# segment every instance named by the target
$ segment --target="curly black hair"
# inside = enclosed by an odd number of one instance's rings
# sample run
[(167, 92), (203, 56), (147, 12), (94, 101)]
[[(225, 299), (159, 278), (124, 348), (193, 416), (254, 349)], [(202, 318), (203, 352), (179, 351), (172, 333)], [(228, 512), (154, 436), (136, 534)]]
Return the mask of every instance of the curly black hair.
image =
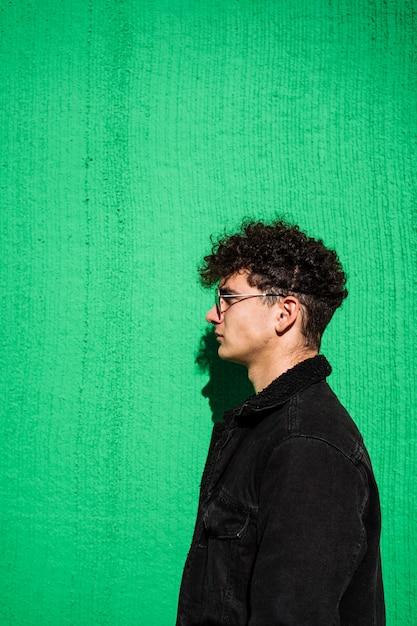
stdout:
[[(334, 312), (348, 295), (346, 288), (346, 276), (336, 253), (325, 247), (324, 242), (309, 237), (296, 226), (281, 220), (269, 224), (258, 221), (244, 221), (239, 232), (230, 236), (226, 235), (218, 241), (213, 243), (211, 254), (204, 257), (204, 261), (199, 271), (202, 285), (206, 287), (212, 286), (222, 278), (226, 278), (241, 270), (248, 271), (248, 283), (264, 291), (283, 291), (287, 294), (296, 296), (305, 310), (303, 322), (303, 331), (306, 347), (319, 349), (322, 335)], [(273, 299), (264, 299), (271, 304)]]

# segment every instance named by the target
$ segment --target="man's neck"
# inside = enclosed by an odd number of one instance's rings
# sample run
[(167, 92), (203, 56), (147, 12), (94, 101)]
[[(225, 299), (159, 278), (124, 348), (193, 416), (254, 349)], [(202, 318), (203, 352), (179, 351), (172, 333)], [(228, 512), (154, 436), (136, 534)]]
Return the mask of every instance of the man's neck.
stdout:
[(297, 353), (293, 353), (289, 355), (282, 355), (271, 363), (252, 364), (248, 368), (248, 377), (252, 384), (257, 394), (264, 389), (274, 380), (299, 363), (315, 356), (318, 354), (318, 350), (304, 350)]

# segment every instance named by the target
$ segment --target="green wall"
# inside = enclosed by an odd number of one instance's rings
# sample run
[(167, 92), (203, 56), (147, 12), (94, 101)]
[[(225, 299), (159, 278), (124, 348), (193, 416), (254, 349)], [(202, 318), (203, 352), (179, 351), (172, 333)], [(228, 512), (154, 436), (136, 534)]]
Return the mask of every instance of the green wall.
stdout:
[(323, 349), (335, 369), (330, 382), (364, 432), (380, 487), (384, 520), (383, 553), (389, 625), (402, 626), (416, 624), (416, 502), (416, 208), (416, 7), (403, 0), (1, 0), (1, 87), (0, 92), (2, 288), (1, 311), (1, 381), (0, 624), (7, 626), (164, 626), (174, 623), (179, 582), (193, 527), (199, 483), (215, 411), (247, 393), (241, 371), (229, 366), (233, 386), (212, 388), (220, 370), (210, 361), (205, 372), (195, 362), (212, 296), (198, 286), (196, 267), (209, 248), (209, 235), (236, 227), (243, 216), (266, 218), (284, 215), (337, 249), (349, 275), (349, 297), (326, 334)]

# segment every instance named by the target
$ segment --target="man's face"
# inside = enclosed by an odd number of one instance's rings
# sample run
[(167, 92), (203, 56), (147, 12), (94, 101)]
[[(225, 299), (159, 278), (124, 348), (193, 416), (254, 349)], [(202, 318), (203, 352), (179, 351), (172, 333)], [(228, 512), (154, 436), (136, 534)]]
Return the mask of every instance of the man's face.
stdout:
[[(214, 325), (219, 347), (218, 353), (221, 358), (239, 363), (249, 367), (271, 355), (276, 347), (277, 336), (275, 323), (277, 314), (277, 304), (269, 307), (261, 297), (246, 298), (237, 298), (221, 300), (221, 308), (223, 312), (219, 316), (215, 305), (210, 309), (206, 316), (207, 321)], [(258, 294), (262, 292), (256, 287), (250, 286), (247, 280), (248, 273), (243, 270), (227, 278), (220, 281), (219, 288), (222, 294)]]

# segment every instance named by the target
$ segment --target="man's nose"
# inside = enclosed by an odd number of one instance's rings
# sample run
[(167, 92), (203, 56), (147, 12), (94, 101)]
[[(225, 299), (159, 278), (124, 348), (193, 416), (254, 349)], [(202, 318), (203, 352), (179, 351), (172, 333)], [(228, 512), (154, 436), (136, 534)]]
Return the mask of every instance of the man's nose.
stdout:
[(221, 314), (219, 318), (218, 310), (216, 305), (212, 305), (214, 306), (207, 312), (206, 317), (206, 321), (210, 323), (211, 324), (216, 324), (220, 323), (221, 319)]

